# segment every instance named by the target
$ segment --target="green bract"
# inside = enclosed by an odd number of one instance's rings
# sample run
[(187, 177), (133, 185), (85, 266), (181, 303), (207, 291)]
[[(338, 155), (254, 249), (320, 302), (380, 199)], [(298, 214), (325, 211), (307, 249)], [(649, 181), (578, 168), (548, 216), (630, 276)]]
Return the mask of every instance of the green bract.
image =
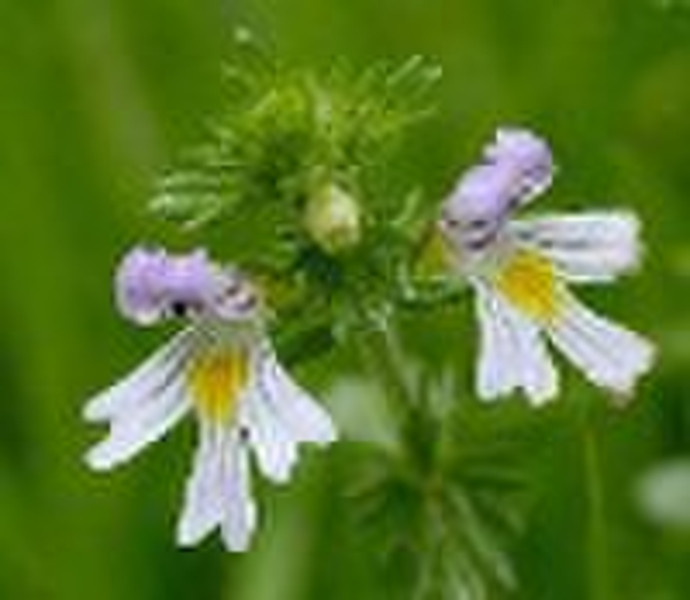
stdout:
[[(393, 309), (396, 302), (409, 300), (406, 275), (418, 244), (419, 222), (424, 221), (414, 197), (389, 197), (380, 179), (386, 175), (382, 165), (407, 127), (430, 113), (426, 95), (440, 76), (440, 68), (417, 56), (396, 65), (380, 64), (359, 72), (340, 64), (323, 73), (288, 67), (266, 57), (259, 49), (245, 47), (225, 70), (224, 105), (207, 142), (161, 180), (158, 192), (150, 204), (152, 212), (192, 230), (213, 226), (220, 232), (228, 258), (264, 275), (273, 308), (282, 313), (305, 310), (320, 317), (321, 326), (337, 334), (379, 320)], [(281, 319), (281, 327), (289, 329), (299, 320)]]

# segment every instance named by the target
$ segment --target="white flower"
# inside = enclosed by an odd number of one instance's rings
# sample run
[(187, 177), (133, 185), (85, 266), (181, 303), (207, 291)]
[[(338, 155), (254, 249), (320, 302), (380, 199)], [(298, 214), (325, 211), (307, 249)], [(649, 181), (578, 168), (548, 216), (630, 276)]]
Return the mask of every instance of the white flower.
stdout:
[[(255, 455), (259, 471), (271, 480), (280, 483), (287, 481), (297, 460), (298, 445), (304, 441), (326, 446), (336, 439), (336, 430), (328, 414), (293, 381), (280, 365), (257, 317), (254, 298), (247, 282), (213, 267), (214, 286), (225, 284), (225, 294), (206, 296), (209, 306), (184, 276), (184, 285), (171, 290), (172, 273), (186, 257), (166, 257), (170, 264), (161, 268), (156, 265), (157, 282), (151, 285), (151, 276), (141, 277), (142, 250), (138, 250), (135, 267), (125, 259), (118, 275), (118, 285), (136, 289), (137, 304), (152, 292), (161, 307), (161, 315), (174, 312), (192, 316), (190, 324), (128, 376), (90, 401), (85, 407), (84, 418), (92, 422), (107, 422), (110, 427), (108, 436), (87, 452), (87, 463), (95, 470), (108, 470), (128, 460), (144, 448), (162, 437), (187, 414), (195, 414), (199, 424), (199, 440), (192, 471), (187, 483), (184, 505), (177, 529), (177, 542), (184, 547), (195, 544), (219, 526), (227, 550), (242, 551), (248, 547), (257, 521), (257, 510), (251, 493), (250, 454)], [(148, 254), (160, 261), (160, 251)], [(127, 314), (131, 313), (125, 300), (122, 310)], [(163, 290), (159, 282), (167, 282), (168, 289)], [(222, 298), (222, 311), (215, 305)], [(181, 299), (179, 292), (184, 287), (185, 298)]]
[[(541, 153), (534, 134), (519, 130), (501, 130), (496, 140), (484, 153), (486, 163), (469, 171), (445, 203), (439, 227), (451, 247), (452, 262), (476, 290), (480, 338), (477, 385), (479, 395), (485, 399), (493, 399), (521, 389), (535, 405), (555, 397), (558, 391), (558, 375), (547, 350), (547, 339), (560, 350), (594, 383), (624, 397), (631, 394), (638, 378), (651, 367), (655, 350), (650, 342), (635, 333), (596, 314), (579, 302), (569, 289), (567, 284), (608, 282), (638, 265), (640, 255), (639, 222), (633, 214), (624, 211), (594, 212), (577, 215), (554, 215), (519, 220), (510, 218), (514, 210), (526, 202), (514, 192), (524, 188), (531, 197), (535, 190), (544, 191), (554, 174), (543, 166), (552, 164), (548, 147), (541, 141)], [(481, 181), (477, 181), (477, 169), (481, 169)]]

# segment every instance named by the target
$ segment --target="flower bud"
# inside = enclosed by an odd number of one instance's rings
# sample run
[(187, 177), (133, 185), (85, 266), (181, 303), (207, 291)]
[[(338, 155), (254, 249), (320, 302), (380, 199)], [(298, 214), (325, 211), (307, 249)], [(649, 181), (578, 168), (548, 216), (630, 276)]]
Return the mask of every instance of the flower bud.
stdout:
[(328, 254), (336, 254), (357, 245), (361, 238), (361, 208), (355, 199), (336, 184), (329, 183), (317, 189), (307, 202), (305, 210), (304, 221), (305, 228), (315, 243)]

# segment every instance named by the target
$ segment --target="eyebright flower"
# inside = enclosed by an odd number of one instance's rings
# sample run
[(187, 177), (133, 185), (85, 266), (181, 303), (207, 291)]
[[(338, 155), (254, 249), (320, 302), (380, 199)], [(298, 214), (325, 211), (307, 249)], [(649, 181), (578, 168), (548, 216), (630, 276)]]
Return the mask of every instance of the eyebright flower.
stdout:
[(495, 141), (484, 149), (484, 162), (466, 172), (443, 205), (438, 227), (451, 249), (451, 260), (455, 268), (465, 276), (476, 292), (480, 337), (477, 383), (479, 397), (490, 400), (521, 388), (534, 404), (541, 404), (558, 393), (558, 376), (546, 347), (545, 336), (560, 350), (594, 383), (619, 395), (626, 396), (632, 392), (638, 378), (650, 368), (654, 353), (652, 345), (642, 337), (597, 315), (578, 301), (566, 284), (607, 282), (637, 266), (640, 254), (639, 223), (634, 214), (623, 211), (595, 212), (567, 215), (551, 215), (522, 219), (511, 219), (514, 211), (550, 187), (554, 171), (552, 156), (546, 143), (528, 131), (517, 129), (499, 129)]
[(116, 299), (122, 315), (138, 324), (149, 325), (173, 316), (184, 318), (188, 325), (128, 376), (87, 403), (83, 416), (90, 422), (106, 422), (110, 428), (108, 436), (89, 451), (85, 459), (94, 470), (108, 470), (130, 459), (145, 447), (159, 439), (188, 413), (194, 413), (199, 423), (199, 444), (187, 484), (184, 505), (177, 529), (177, 542), (183, 546), (194, 545), (219, 526), (226, 549), (239, 552), (247, 549), (258, 518), (250, 484), (250, 450), (256, 458), (259, 470), (270, 480), (280, 483), (287, 481), (297, 460), (298, 444), (308, 441), (323, 446), (336, 440), (336, 431), (330, 416), (291, 379), (278, 362), (262, 323), (260, 302), (256, 291), (243, 274), (212, 262), (202, 250), (185, 255), (168, 255), (164, 250), (136, 249), (130, 252), (121, 263), (116, 276)]

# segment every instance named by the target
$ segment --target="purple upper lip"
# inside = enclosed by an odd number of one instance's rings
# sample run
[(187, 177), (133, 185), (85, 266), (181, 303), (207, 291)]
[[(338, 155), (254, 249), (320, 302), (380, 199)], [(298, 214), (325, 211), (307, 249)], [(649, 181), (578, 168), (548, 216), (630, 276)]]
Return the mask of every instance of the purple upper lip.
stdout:
[(481, 162), (467, 170), (461, 177), (452, 193), (445, 202), (441, 219), (447, 232), (453, 234), (457, 241), (469, 249), (478, 249), (494, 238), (512, 212), (546, 190), (551, 182), (554, 169), (552, 156), (547, 144), (529, 131), (520, 129), (499, 129), (494, 140), (484, 148)]
[(115, 288), (118, 307), (123, 315), (139, 324), (146, 325), (154, 323), (164, 316), (186, 316), (191, 311), (210, 310), (224, 288), (228, 288), (228, 276), (216, 264), (211, 261), (204, 250), (196, 250), (186, 254), (173, 255), (160, 248), (150, 249), (139, 247), (129, 252), (121, 262), (116, 275)]

